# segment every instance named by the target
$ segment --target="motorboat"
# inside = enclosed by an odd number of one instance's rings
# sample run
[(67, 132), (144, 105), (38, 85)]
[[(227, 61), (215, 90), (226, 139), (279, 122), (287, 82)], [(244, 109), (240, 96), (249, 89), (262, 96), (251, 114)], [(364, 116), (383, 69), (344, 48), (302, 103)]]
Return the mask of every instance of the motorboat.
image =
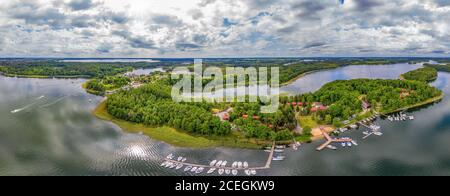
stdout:
[(248, 162), (244, 162), (243, 165), (243, 166), (245, 169), (249, 167), (249, 166)]
[(238, 162), (237, 165), (238, 168), (242, 168), (243, 164), (242, 162)]
[(188, 159), (185, 158), (183, 158), (181, 162), (184, 162)]
[(374, 132), (374, 135), (378, 136), (382, 136), (384, 134), (380, 132)]
[(347, 146), (350, 147), (352, 146), (352, 143), (351, 142), (347, 142)]
[(358, 146), (358, 143), (354, 140), (352, 140), (351, 143), (356, 146)]
[(245, 174), (248, 176), (252, 175), (250, 170), (245, 170)]
[(223, 174), (225, 170), (223, 169), (219, 169), (218, 171), (219, 175), (223, 175)]
[(207, 174), (211, 174), (215, 172), (216, 170), (216, 168), (210, 168), (207, 173)]
[(173, 154), (170, 154), (165, 158), (169, 159), (173, 159), (174, 155), (173, 157)]
[(231, 170), (227, 169), (225, 169), (225, 173), (226, 175), (230, 175), (231, 174)]
[(258, 174), (257, 173), (256, 170), (251, 170), (251, 174), (254, 175)]
[(183, 157), (178, 157), (177, 160), (179, 162), (181, 162), (183, 159)]
[(215, 165), (217, 162), (217, 160), (212, 160), (214, 161), (210, 162), (210, 166), (215, 166)]
[(186, 172), (190, 171), (192, 168), (192, 166), (188, 166), (183, 170)]
[(232, 174), (235, 176), (239, 175), (238, 174), (238, 170), (232, 170)]
[(215, 166), (217, 167), (221, 167), (221, 166), (223, 162), (224, 161), (219, 160), (216, 164)]
[(194, 172), (196, 172), (198, 168), (199, 167), (194, 167), (189, 171)]
[(159, 166), (164, 167), (168, 162), (167, 161), (165, 162), (164, 162)]
[(276, 161), (282, 161), (285, 159), (283, 158), (277, 157), (273, 157), (273, 159), (271, 160)]
[(236, 168), (237, 166), (237, 162), (233, 162), (232, 167), (232, 168)]
[(205, 168), (201, 167), (199, 168), (194, 172), (197, 174), (199, 174), (203, 172), (205, 170), (203, 169)]
[(184, 165), (182, 164), (178, 164), (175, 169), (177, 170), (181, 169)]
[(228, 162), (227, 161), (223, 161), (221, 165), (221, 167), (226, 167), (226, 166)]
[(333, 150), (337, 150), (337, 147), (330, 145), (328, 145), (327, 148)]
[(342, 142), (344, 143), (341, 143), (342, 147), (346, 147), (346, 143)]
[(275, 149), (274, 152), (276, 152), (281, 153), (285, 151), (282, 149)]

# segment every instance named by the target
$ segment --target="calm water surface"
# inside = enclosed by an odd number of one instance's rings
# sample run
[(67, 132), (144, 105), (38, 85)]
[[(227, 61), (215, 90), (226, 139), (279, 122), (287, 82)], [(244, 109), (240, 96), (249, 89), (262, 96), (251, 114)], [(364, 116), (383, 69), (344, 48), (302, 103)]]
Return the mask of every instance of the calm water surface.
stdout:
[[(171, 153), (188, 158), (188, 162), (208, 164), (210, 160), (219, 159), (231, 161), (248, 161), (252, 167), (265, 164), (267, 154), (260, 151), (222, 148), (204, 149), (190, 149), (174, 147), (138, 134), (127, 134), (113, 124), (99, 120), (91, 115), (91, 110), (103, 99), (84, 92), (80, 87), (85, 80), (38, 79), (28, 79), (8, 78), (0, 76), (0, 175), (191, 175), (159, 167), (163, 157)], [(384, 133), (382, 137), (372, 136), (362, 141), (362, 129), (347, 134), (359, 142), (359, 146), (331, 151), (316, 152), (315, 149), (321, 142), (305, 145), (298, 151), (288, 151), (286, 161), (273, 163), (272, 169), (258, 173), (262, 175), (450, 175), (450, 102), (447, 96), (442, 102), (410, 112), (417, 117), (415, 121), (393, 123), (383, 120), (376, 121), (382, 128)], [(386, 66), (353, 66), (313, 73), (282, 89), (291, 92), (304, 92), (318, 89), (321, 85), (337, 79), (366, 78), (397, 78), (401, 73), (420, 67), (420, 65), (397, 64)], [(450, 73), (439, 73), (439, 78), (433, 85), (450, 94)]]

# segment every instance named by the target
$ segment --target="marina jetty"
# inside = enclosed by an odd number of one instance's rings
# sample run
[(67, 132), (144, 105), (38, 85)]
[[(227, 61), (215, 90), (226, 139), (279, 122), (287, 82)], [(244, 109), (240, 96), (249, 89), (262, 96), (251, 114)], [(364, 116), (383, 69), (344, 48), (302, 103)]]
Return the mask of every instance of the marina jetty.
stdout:
[(268, 158), (264, 166), (257, 166), (253, 167), (249, 166), (248, 162), (235, 162), (230, 166), (227, 164), (230, 162), (219, 160), (221, 161), (213, 160), (209, 165), (201, 164), (190, 163), (186, 162), (186, 158), (178, 157), (178, 159), (174, 159), (175, 157), (171, 154), (164, 158), (165, 162), (160, 165), (164, 167), (178, 170), (185, 167), (184, 172), (192, 172), (196, 174), (200, 174), (204, 172), (202, 171), (208, 170), (207, 173), (210, 174), (214, 173), (216, 170), (221, 175), (225, 174), (229, 174), (238, 175), (238, 171), (244, 171), (246, 175), (256, 175), (258, 170), (263, 170), (270, 169), (273, 161), (276, 150), (279, 149), (275, 144), (274, 141), (269, 153)]
[(326, 148), (330, 146), (333, 143), (344, 143), (353, 142), (353, 140), (348, 138), (333, 138), (327, 133), (322, 129), (321, 128), (322, 133), (326, 140), (326, 142), (317, 148), (317, 151), (321, 151)]

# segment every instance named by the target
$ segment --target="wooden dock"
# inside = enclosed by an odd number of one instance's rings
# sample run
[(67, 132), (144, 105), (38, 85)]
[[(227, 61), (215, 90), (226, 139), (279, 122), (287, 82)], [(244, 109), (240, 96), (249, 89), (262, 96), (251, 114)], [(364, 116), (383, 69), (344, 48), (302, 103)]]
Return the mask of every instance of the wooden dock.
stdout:
[(323, 144), (317, 148), (317, 151), (321, 151), (325, 148), (332, 143), (338, 143), (347, 142), (351, 142), (354, 140), (350, 139), (334, 139), (330, 137), (330, 135), (321, 129), (321, 131), (323, 135), (327, 141)]
[(202, 167), (206, 169), (214, 168), (219, 169), (238, 170), (261, 170), (270, 169), (272, 163), (273, 157), (275, 150), (275, 142), (273, 142), (272, 148), (267, 161), (265, 165), (260, 167), (256, 167), (240, 168), (236, 168), (225, 166), (227, 167), (218, 167), (214, 165), (214, 166), (198, 164), (189, 163), (181, 162), (176, 160), (168, 159), (166, 157), (165, 161), (166, 161), (178, 164), (182, 164), (185, 166), (190, 166), (199, 168)]

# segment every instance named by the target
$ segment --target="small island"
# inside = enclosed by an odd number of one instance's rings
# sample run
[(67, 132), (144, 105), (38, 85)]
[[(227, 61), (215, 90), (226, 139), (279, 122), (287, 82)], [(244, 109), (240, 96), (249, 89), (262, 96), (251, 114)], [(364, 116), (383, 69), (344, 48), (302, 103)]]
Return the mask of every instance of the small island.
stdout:
[(438, 76), (438, 73), (436, 69), (431, 67), (426, 67), (411, 71), (401, 75), (401, 79), (411, 80), (425, 82), (431, 82), (436, 80)]

